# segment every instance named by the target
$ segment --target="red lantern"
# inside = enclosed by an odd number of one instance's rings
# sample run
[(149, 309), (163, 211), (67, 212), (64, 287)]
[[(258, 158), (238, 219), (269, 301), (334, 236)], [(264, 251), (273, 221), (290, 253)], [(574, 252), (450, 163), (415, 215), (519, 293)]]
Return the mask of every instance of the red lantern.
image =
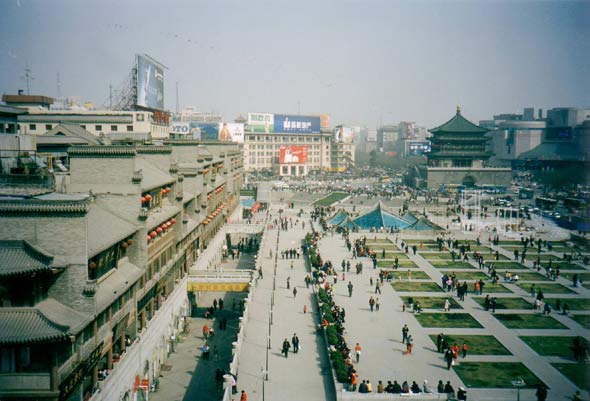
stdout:
[(169, 221), (165, 223), (168, 229), (169, 228), (172, 226), (172, 225), (173, 224)]
[(157, 235), (158, 235), (156, 231), (152, 231), (151, 233), (150, 231), (150, 237), (151, 235), (152, 239), (157, 237)]
[(145, 196), (145, 200), (149, 202), (150, 200), (151, 202), (152, 196), (149, 194), (148, 194)]
[(147, 239), (148, 244), (151, 240), (152, 238), (148, 233), (147, 238)]
[(160, 234), (164, 231), (163, 230), (161, 227), (158, 227), (156, 230), (157, 233)]
[(176, 223), (176, 219), (173, 218), (170, 220), (171, 224), (175, 224)]
[(160, 227), (164, 230), (168, 229), (167, 228), (167, 227), (166, 223), (163, 223)]
[(129, 245), (125, 242), (124, 241), (121, 245), (124, 249), (128, 248)]
[(90, 261), (89, 266), (91, 269), (95, 269), (97, 267), (95, 262), (91, 262)]
[(146, 202), (146, 198), (145, 197), (141, 197), (141, 202), (142, 204)]
[(134, 244), (134, 240), (131, 239), (127, 241), (128, 245), (131, 246)]
[(168, 187), (164, 190), (166, 190), (166, 193), (170, 193), (172, 191), (170, 187)]

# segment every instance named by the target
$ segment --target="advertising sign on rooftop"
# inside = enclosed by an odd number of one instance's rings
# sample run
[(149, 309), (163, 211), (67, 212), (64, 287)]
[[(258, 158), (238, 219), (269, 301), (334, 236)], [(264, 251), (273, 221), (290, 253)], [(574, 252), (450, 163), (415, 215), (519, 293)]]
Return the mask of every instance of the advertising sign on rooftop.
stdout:
[(219, 140), (225, 142), (229, 141), (233, 142), (242, 143), (244, 142), (244, 123), (219, 123)]
[(334, 142), (347, 143), (353, 143), (357, 133), (355, 128), (343, 126), (342, 125), (336, 127), (334, 131)]
[(213, 140), (217, 141), (219, 136), (219, 123), (210, 123), (190, 122), (190, 132), (194, 140)]
[(308, 146), (300, 146), (294, 145), (292, 146), (281, 146), (279, 156), (279, 164), (303, 164), (307, 163), (308, 153)]
[(320, 116), (308, 116), (290, 115), (274, 114), (274, 132), (281, 133), (320, 133)]
[(252, 132), (269, 133), (273, 132), (274, 126), (274, 115), (267, 113), (248, 113), (247, 124), (247, 131)]
[(164, 110), (164, 67), (147, 56), (143, 55), (137, 55), (137, 105), (146, 108)]

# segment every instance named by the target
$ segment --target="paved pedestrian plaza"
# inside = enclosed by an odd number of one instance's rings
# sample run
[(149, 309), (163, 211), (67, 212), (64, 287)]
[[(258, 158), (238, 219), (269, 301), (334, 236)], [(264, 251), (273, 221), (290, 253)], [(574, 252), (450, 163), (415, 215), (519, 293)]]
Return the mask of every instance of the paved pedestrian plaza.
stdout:
[[(516, 400), (517, 392), (514, 382), (522, 379), (523, 385), (518, 389), (520, 400), (536, 400), (535, 391), (540, 381), (549, 388), (549, 400), (568, 400), (578, 389), (587, 398), (588, 363), (574, 360), (572, 348), (575, 341), (588, 339), (590, 324), (590, 291), (587, 284), (573, 286), (573, 274), (584, 280), (590, 275), (590, 268), (579, 261), (565, 262), (562, 257), (568, 249), (563, 241), (552, 241), (553, 249), (529, 249), (530, 258), (514, 260), (514, 250), (523, 248), (518, 239), (502, 238), (495, 246), (483, 234), (478, 245), (474, 233), (458, 231), (447, 232), (444, 237), (469, 247), (468, 257), (454, 260), (447, 246), (441, 249), (436, 240), (440, 233), (430, 232), (393, 234), (364, 232), (350, 233), (350, 242), (365, 238), (365, 247), (376, 253), (376, 266), (369, 257), (353, 257), (342, 235), (329, 230), (323, 233), (316, 247), (324, 263), (331, 260), (337, 277), (335, 284), (332, 274), (326, 279), (333, 287), (333, 302), (346, 311), (344, 338), (351, 348), (357, 343), (363, 348), (358, 363), (352, 362), (360, 380), (370, 380), (376, 393), (378, 381), (416, 382), (421, 388), (425, 380), (435, 393), (411, 397), (427, 399), (446, 399), (446, 394), (437, 395), (437, 384), (450, 382), (456, 392), (460, 386), (466, 388), (469, 401)], [(268, 211), (269, 219), (258, 266), (264, 273), (251, 290), (252, 296), (242, 344), (239, 348), (236, 400), (243, 389), (251, 400), (358, 400), (401, 397), (393, 394), (363, 394), (349, 391), (348, 383), (335, 383), (324, 334), (317, 302), (320, 285), (306, 285), (305, 279), (312, 271), (306, 255), (287, 257), (282, 251), (293, 249), (300, 251), (306, 234), (311, 231), (310, 207), (288, 209), (285, 204), (277, 202)], [(437, 351), (437, 339), (442, 332), (447, 347), (458, 345), (458, 357), (449, 370), (443, 352)], [(443, 280), (444, 275), (468, 286), (462, 301), (454, 289), (450, 292), (445, 291)], [(282, 351), (283, 340), (291, 341), (296, 333), (301, 344), (298, 354), (291, 348), (286, 358)], [(414, 341), (411, 353), (402, 341), (402, 328), (406, 324)], [(559, 277), (548, 277), (545, 270), (550, 259), (554, 268), (560, 267)], [(543, 304), (550, 304), (550, 312), (534, 308), (539, 293), (543, 293)], [(272, 223), (279, 216), (287, 221), (285, 230)], [(386, 271), (379, 293), (375, 293), (380, 271)], [(472, 258), (473, 252), (480, 252), (484, 262), (480, 265)], [(539, 255), (542, 267), (538, 272), (531, 261)], [(494, 284), (489, 276), (493, 268), (498, 274), (498, 282)], [(379, 310), (370, 307), (369, 300), (378, 298)], [(350, 272), (341, 267), (342, 260), (351, 262)], [(193, 377), (192, 381), (185, 379), (188, 390), (199, 380)], [(355, 267), (360, 262), (363, 266), (362, 273), (356, 274)], [(483, 286), (476, 294), (475, 282), (484, 282)], [(313, 228), (322, 233), (319, 223), (314, 221)], [(518, 281), (506, 279), (518, 273)], [(396, 256), (398, 260), (397, 270), (393, 267)], [(353, 289), (349, 296), (349, 281)], [(463, 357), (463, 343), (467, 349)]]

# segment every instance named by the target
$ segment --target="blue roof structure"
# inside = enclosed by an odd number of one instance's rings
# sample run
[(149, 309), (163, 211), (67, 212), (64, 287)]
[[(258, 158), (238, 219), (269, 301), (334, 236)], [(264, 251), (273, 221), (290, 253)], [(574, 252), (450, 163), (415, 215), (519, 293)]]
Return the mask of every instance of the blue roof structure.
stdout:
[(403, 229), (410, 226), (411, 223), (402, 218), (397, 216), (383, 208), (383, 207), (380, 201), (376, 207), (376, 208), (369, 212), (354, 219), (352, 222), (362, 229), (381, 228), (386, 228)]
[(425, 219), (419, 219), (413, 224), (409, 227), (407, 228), (408, 230), (425, 231), (443, 231), (445, 230), (441, 227)]
[(335, 225), (340, 225), (342, 222), (346, 220), (347, 216), (346, 212), (343, 210), (339, 210), (336, 214), (327, 221), (328, 224)]

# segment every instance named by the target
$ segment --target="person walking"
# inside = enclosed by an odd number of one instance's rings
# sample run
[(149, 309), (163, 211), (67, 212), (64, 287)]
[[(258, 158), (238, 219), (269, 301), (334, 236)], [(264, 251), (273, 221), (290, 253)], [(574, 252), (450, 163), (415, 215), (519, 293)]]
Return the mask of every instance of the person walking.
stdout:
[(437, 337), (437, 350), (439, 353), (443, 351), (442, 347), (444, 339), (444, 334), (441, 332)]
[(380, 286), (381, 286), (380, 280), (376, 280), (375, 289), (375, 294), (377, 294), (377, 293), (381, 294)]
[(285, 356), (285, 358), (288, 358), (288, 353), (291, 346), (287, 338), (285, 338), (282, 345), (282, 352)]
[(355, 352), (355, 357), (356, 363), (359, 363), (362, 350), (362, 348), (359, 343), (356, 343), (354, 350)]
[(462, 358), (465, 358), (467, 356), (468, 348), (467, 344), (464, 342), (462, 346)]
[(348, 288), (349, 297), (352, 297), (353, 287), (353, 285), (350, 280), (347, 286)]
[(406, 343), (407, 338), (408, 338), (409, 329), (405, 323), (402, 329), (402, 343)]
[(412, 354), (412, 353), (414, 342), (412, 335), (408, 335), (406, 343), (406, 354)]
[(246, 394), (245, 390), (242, 390), (241, 393), (240, 397), (240, 401), (247, 401), (248, 399), (247, 392)]
[(450, 310), (450, 302), (448, 298), (446, 300), (445, 298), (444, 307), (444, 311), (447, 312)]
[(448, 348), (445, 353), (444, 358), (447, 364), (447, 370), (450, 370), (454, 359), (454, 355), (453, 351), (449, 348)]
[(295, 299), (297, 294), (297, 289), (295, 286), (293, 289), (293, 295)]
[(297, 354), (299, 350), (300, 346), (299, 346), (300, 344), (299, 339), (296, 333), (294, 333), (291, 342), (293, 346), (293, 353)]
[(371, 312), (374, 310), (375, 300), (372, 296), (371, 296), (369, 300), (369, 304)]
[(289, 275), (287, 278), (286, 285), (287, 285), (287, 289), (290, 289), (290, 279), (291, 279)]

